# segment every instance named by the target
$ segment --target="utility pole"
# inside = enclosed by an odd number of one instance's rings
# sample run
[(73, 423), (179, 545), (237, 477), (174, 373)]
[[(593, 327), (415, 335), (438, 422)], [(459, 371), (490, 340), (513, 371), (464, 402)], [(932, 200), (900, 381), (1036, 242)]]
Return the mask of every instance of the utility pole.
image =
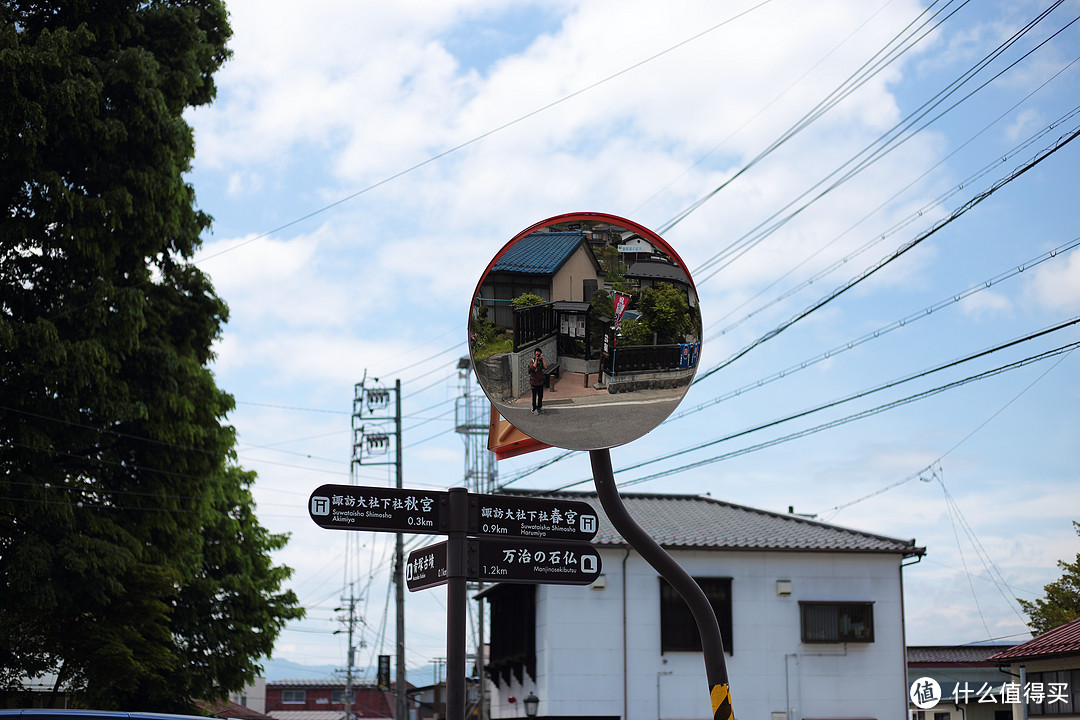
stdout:
[[(355, 610), (356, 599), (351, 590), (347, 607), (335, 608), (338, 613), (347, 609), (348, 613), (346, 621), (347, 625), (348, 647), (346, 674), (346, 685), (343, 700), (346, 709), (345, 720), (353, 720), (353, 686), (355, 659), (354, 630), (357, 620)], [(343, 632), (339, 630), (335, 634)]]
[[(402, 444), (402, 400), (400, 379), (396, 380), (393, 390), (378, 385), (378, 378), (373, 378), (375, 386), (367, 387), (366, 371), (364, 379), (355, 385), (352, 421), (353, 431), (353, 465), (395, 465), (395, 488), (403, 489)], [(395, 705), (395, 720), (409, 720), (405, 658), (405, 566), (403, 533), (398, 532), (395, 538), (393, 581), (395, 585), (396, 622), (395, 643), (396, 650)], [(393, 415), (389, 415), (390, 394), (394, 395)], [(390, 435), (394, 438), (392, 459), (387, 458), (391, 454)]]
[[(405, 599), (404, 549), (403, 534), (399, 532), (396, 536), (395, 545), (395, 575), (394, 580), (396, 587), (396, 648), (395, 719), (400, 720), (408, 720), (406, 671), (405, 666)], [(403, 489), (401, 413), (401, 382), (399, 378), (395, 382), (395, 388), (396, 488)]]
[[(455, 409), (455, 429), (462, 437), (465, 447), (464, 485), (469, 490), (478, 494), (494, 493), (497, 479), (497, 461), (494, 453), (488, 449), (488, 439), (490, 411), (490, 402), (484, 393), (473, 383), (474, 375), (471, 357), (466, 356), (459, 359), (457, 367), (461, 384), (461, 394), (457, 399)], [(486, 720), (486, 691), (484, 667), (485, 621), (484, 600), (478, 602), (476, 664), (478, 671), (478, 720)], [(484, 588), (483, 582), (474, 586), (478, 591)]]

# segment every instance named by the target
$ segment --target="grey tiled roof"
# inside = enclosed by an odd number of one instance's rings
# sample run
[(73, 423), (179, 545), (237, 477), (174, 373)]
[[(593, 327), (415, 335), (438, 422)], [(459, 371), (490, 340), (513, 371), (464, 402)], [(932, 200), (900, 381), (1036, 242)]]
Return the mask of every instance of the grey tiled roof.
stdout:
[(907, 651), (907, 661), (909, 665), (942, 665), (946, 666), (957, 665), (980, 665), (992, 666), (996, 663), (986, 660), (992, 655), (1010, 648), (1014, 645), (991, 645), (934, 646), (908, 646)]
[[(906, 540), (858, 531), (793, 515), (762, 510), (719, 500), (706, 496), (667, 494), (619, 493), (627, 512), (645, 531), (664, 547), (694, 549), (816, 551), (879, 553), (894, 553), (904, 555), (923, 555), (925, 548), (916, 547), (914, 539)], [(593, 506), (599, 515), (599, 530), (593, 541), (595, 545), (624, 546), (625, 542), (604, 514), (596, 493), (562, 492), (540, 494), (540, 496), (584, 501)], [(538, 495), (534, 492), (504, 490), (505, 494)]]
[(683, 269), (667, 263), (652, 261), (640, 261), (633, 264), (625, 273), (626, 278), (635, 278), (675, 282), (686, 285), (690, 284), (687, 273)]

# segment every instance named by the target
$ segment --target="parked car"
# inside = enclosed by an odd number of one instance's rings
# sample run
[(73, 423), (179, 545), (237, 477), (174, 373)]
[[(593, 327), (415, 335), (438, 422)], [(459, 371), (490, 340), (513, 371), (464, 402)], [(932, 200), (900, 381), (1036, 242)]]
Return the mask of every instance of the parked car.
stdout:
[(145, 712), (104, 711), (96, 710), (69, 709), (0, 709), (0, 720), (19, 718), (26, 720), (209, 720), (204, 716), (185, 715)]

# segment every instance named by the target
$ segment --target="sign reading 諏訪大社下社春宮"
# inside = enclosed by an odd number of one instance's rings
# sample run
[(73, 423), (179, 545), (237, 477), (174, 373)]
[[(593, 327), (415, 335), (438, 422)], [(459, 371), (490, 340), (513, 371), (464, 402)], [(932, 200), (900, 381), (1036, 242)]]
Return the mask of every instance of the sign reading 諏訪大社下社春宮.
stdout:
[(531, 538), (549, 540), (566, 540), (589, 541), (596, 535), (598, 528), (598, 517), (594, 509), (585, 502), (541, 497), (527, 497), (504, 495), (482, 495), (470, 495), (471, 514), (469, 532), (474, 535)]

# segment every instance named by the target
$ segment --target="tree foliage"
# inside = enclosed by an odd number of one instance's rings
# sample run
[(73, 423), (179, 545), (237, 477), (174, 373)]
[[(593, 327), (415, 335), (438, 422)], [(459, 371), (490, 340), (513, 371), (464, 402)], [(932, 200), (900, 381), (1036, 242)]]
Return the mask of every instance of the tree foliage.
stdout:
[[(1018, 599), (1020, 605), (1029, 618), (1029, 626), (1036, 636), (1080, 617), (1080, 553), (1078, 553), (1075, 562), (1058, 561), (1058, 565), (1064, 572), (1061, 578), (1044, 586), (1045, 597), (1030, 601)], [(1080, 523), (1073, 521), (1075, 530), (1080, 536)]]
[(544, 304), (545, 301), (540, 296), (530, 292), (526, 292), (511, 300), (511, 306), (515, 309), (519, 309)]
[(302, 614), (294, 594), (281, 588), (290, 571), (268, 559), (287, 539), (258, 525), (249, 489), (254, 477), (234, 466), (234, 432), (224, 421), (233, 399), (218, 388), (207, 366), (228, 311), (205, 275), (189, 262), (211, 220), (196, 208), (193, 188), (184, 179), (194, 153), (192, 132), (181, 113), (214, 98), (213, 74), (227, 58), (230, 30), (221, 0), (179, 0), (47, 3), (13, 0), (0, 7), (0, 416), (0, 692), (16, 688), (24, 677), (56, 672), (60, 685), (78, 689), (78, 702), (105, 708), (172, 710), (190, 707), (189, 700), (242, 687), (287, 620)]

